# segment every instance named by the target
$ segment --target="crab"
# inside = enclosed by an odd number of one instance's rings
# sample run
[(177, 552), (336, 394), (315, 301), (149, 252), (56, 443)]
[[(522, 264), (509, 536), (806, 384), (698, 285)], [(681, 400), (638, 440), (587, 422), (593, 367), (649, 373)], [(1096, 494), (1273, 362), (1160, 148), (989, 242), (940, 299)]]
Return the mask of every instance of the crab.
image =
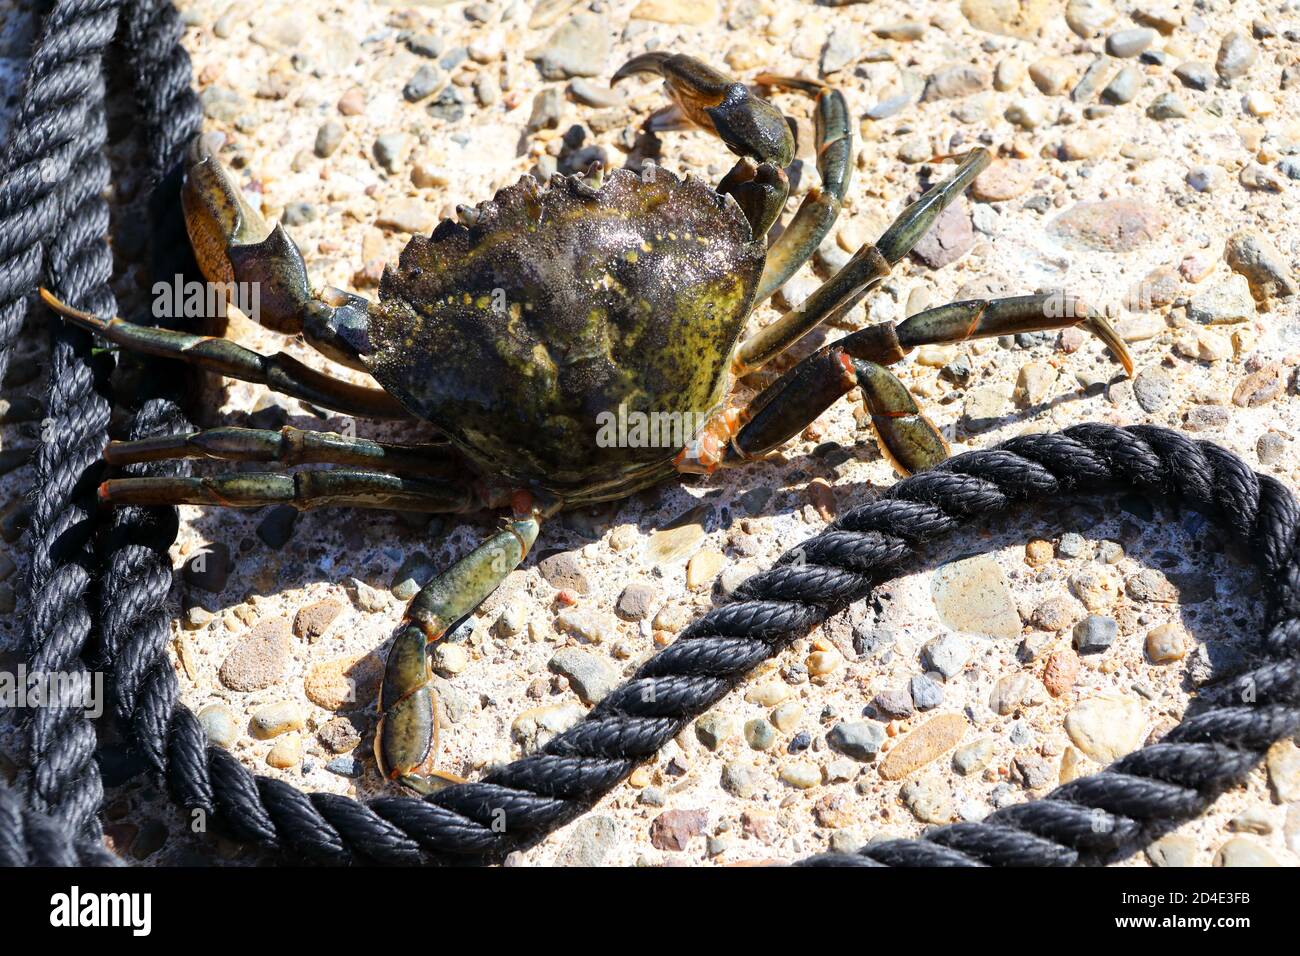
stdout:
[[(755, 90), (688, 56), (654, 52), (634, 57), (613, 76), (661, 76), (673, 105), (649, 118), (653, 130), (691, 125), (717, 135), (739, 159), (716, 188), (655, 166), (555, 177), (543, 188), (531, 175), (413, 239), (383, 275), (377, 302), (332, 288), (313, 293), (302, 256), (280, 224), (270, 229), (215, 158), (196, 140), (181, 195), (190, 242), (206, 279), (230, 290), (257, 283), (262, 325), (303, 339), (330, 360), (372, 375), (379, 388), (346, 383), (281, 354), (264, 356), (229, 341), (89, 315), (42, 295), (62, 315), (121, 346), (187, 361), (351, 416), (427, 421), (441, 440), (401, 445), (323, 432), (219, 427), (186, 434), (108, 444), (104, 459), (115, 466), (177, 457), (266, 463), (279, 469), (192, 477), (111, 478), (98, 489), (102, 504), (319, 507), (326, 505), (452, 513), (508, 508), (499, 531), (425, 585), (411, 601), (388, 654), (378, 705), (375, 754), (382, 776), (424, 793), (457, 778), (433, 769), (438, 736), (428, 650), (526, 559), (546, 519), (566, 508), (619, 499), (683, 473), (707, 473), (761, 459), (790, 439), (846, 393), (859, 389), (881, 450), (901, 473), (931, 467), (949, 455), (944, 438), (888, 366), (917, 346), (1081, 324), (1099, 336), (1131, 374), (1125, 346), (1102, 316), (1060, 294), (957, 302), (861, 329), (817, 348), (747, 402), (734, 384), (852, 307), (878, 285), (991, 159), (981, 148), (962, 155), (953, 175), (915, 200), (874, 244), (866, 244), (799, 306), (747, 336), (746, 321), (817, 249), (835, 222), (854, 161), (848, 108), (840, 92), (817, 81), (761, 75), (758, 87), (794, 89), (812, 96), (820, 187), (809, 190), (784, 230), (769, 245), (768, 234), (786, 207), (796, 146), (790, 121)], [(661, 432), (657, 441), (611, 441), (602, 428), (613, 415), (690, 424)]]

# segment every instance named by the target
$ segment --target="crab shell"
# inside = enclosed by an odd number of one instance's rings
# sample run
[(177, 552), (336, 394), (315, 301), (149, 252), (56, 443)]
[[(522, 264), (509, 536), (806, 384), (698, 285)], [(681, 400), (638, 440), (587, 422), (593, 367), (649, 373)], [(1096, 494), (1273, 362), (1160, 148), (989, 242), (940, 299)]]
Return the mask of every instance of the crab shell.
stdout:
[(528, 176), (478, 206), (469, 226), (444, 220), (429, 237), (414, 237), (381, 280), (379, 305), (371, 310), (367, 366), (378, 382), (410, 411), (442, 431), (485, 474), (551, 493), (571, 503), (621, 497), (672, 474), (672, 458), (695, 433), (681, 423), (701, 423), (725, 398), (733, 349), (751, 308), (766, 253), (735, 202), (698, 181), (654, 168), (652, 176), (616, 169), (597, 191), (575, 177), (555, 176), (544, 191)]

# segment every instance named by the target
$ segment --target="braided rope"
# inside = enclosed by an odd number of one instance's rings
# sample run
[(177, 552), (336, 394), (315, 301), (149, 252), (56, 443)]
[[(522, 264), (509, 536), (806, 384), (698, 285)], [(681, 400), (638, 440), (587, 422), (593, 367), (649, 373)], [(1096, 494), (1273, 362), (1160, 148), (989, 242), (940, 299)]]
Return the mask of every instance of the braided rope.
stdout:
[(1197, 816), (1223, 789), (1241, 780), (1273, 741), (1300, 728), (1300, 510), (1288, 489), (1217, 446), (1159, 428), (1080, 425), (1062, 433), (1021, 436), (989, 450), (969, 452), (894, 486), (879, 500), (848, 512), (827, 530), (785, 554), (774, 567), (744, 581), (730, 601), (701, 617), (572, 728), (550, 741), (541, 754), (512, 762), (476, 782), (447, 788), (424, 799), (383, 797), (367, 803), (324, 793), (305, 794), (280, 781), (253, 775), (223, 749), (207, 745), (199, 723), (184, 706), (152, 705), (149, 722), (170, 732), (145, 747), (168, 755), (167, 779), (181, 804), (211, 813), (241, 839), (316, 862), (493, 862), (533, 844), (583, 812), (737, 684), (754, 667), (852, 602), (862, 599), (892, 570), (963, 525), (1029, 500), (1123, 488), (1169, 496), (1216, 519), (1250, 554), (1272, 591), (1269, 629), (1259, 650), (1266, 663), (1217, 689), (1219, 704), (1188, 717), (1162, 741), (1131, 754), (1104, 771), (1066, 784), (1041, 799), (997, 811), (984, 821), (943, 827), (916, 839), (872, 844), (857, 854), (814, 857), (808, 864), (961, 865), (1063, 865), (1113, 860), (1144, 845), (1160, 828)]

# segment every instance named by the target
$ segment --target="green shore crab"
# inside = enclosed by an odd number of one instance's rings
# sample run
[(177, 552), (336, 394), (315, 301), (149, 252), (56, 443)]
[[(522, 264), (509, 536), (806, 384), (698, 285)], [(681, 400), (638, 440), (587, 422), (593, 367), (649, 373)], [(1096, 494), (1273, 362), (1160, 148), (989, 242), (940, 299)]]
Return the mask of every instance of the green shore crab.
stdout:
[[(258, 284), (262, 325), (304, 340), (334, 362), (371, 373), (379, 389), (342, 382), (281, 354), (262, 356), (225, 339), (157, 329), (82, 313), (42, 294), (64, 316), (127, 348), (175, 358), (354, 416), (427, 421), (443, 440), (401, 445), (297, 429), (213, 428), (189, 434), (109, 444), (104, 457), (112, 465), (185, 457), (272, 463), (280, 470), (175, 478), (112, 478), (99, 488), (102, 503), (317, 507), (328, 505), (441, 512), (510, 508), (501, 530), (426, 585), (412, 601), (388, 653), (374, 751), (383, 776), (424, 792), (451, 776), (431, 770), (438, 737), (427, 650), (525, 560), (547, 518), (563, 508), (618, 499), (682, 473), (704, 473), (761, 458), (787, 441), (847, 392), (860, 387), (880, 448), (901, 472), (932, 466), (948, 455), (947, 444), (888, 366), (916, 346), (1082, 324), (1100, 337), (1131, 373), (1125, 347), (1104, 319), (1071, 299), (1042, 295), (954, 303), (856, 331), (813, 351), (748, 403), (734, 398), (732, 385), (855, 304), (880, 283), (990, 160), (982, 148), (964, 154), (954, 174), (912, 203), (874, 244), (867, 244), (800, 305), (747, 337), (742, 334), (753, 308), (774, 293), (817, 249), (835, 222), (854, 162), (848, 106), (839, 92), (819, 82), (762, 75), (759, 86), (797, 89), (813, 96), (819, 188), (810, 189), (779, 238), (767, 241), (787, 202), (795, 144), (789, 121), (755, 91), (688, 56), (654, 52), (632, 58), (613, 79), (646, 72), (663, 78), (674, 106), (651, 117), (652, 129), (692, 124), (718, 136), (739, 159), (716, 188), (656, 167), (555, 177), (543, 188), (531, 175), (410, 242), (382, 278), (377, 302), (331, 288), (313, 295), (302, 256), (281, 225), (269, 228), (214, 157), (196, 143), (183, 192), (185, 218), (197, 261), (212, 283)], [(603, 420), (632, 413), (690, 422), (668, 442), (613, 442), (600, 438)]]

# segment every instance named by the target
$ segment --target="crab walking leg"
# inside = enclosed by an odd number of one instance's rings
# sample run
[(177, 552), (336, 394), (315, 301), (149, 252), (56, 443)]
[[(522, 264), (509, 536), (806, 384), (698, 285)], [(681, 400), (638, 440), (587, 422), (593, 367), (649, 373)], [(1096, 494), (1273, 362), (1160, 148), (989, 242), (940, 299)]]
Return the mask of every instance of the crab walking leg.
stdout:
[(767, 363), (825, 321), (848, 311), (880, 283), (932, 225), (945, 208), (961, 194), (991, 160), (986, 150), (976, 149), (967, 154), (951, 178), (933, 187), (905, 209), (874, 245), (865, 245), (836, 273), (819, 286), (805, 301), (741, 343), (734, 359), (735, 374), (743, 375)]
[(800, 90), (814, 96), (815, 138), (816, 159), (821, 185), (808, 191), (799, 208), (784, 231), (771, 245), (755, 297), (755, 304), (764, 301), (778, 289), (814, 254), (834, 225), (850, 183), (853, 161), (853, 142), (848, 108), (843, 96), (839, 91), (819, 81), (775, 76), (764, 74), (755, 79), (759, 84)]
[(283, 353), (265, 356), (225, 339), (138, 325), (119, 318), (104, 319), (76, 309), (60, 301), (44, 288), (39, 292), (47, 305), (69, 320), (102, 336), (111, 342), (142, 353), (183, 360), (230, 377), (267, 386), (281, 393), (353, 416), (383, 419), (407, 419), (410, 415), (394, 398), (381, 389), (355, 385), (335, 379), (311, 368)]
[(380, 717), (374, 740), (375, 757), (382, 775), (424, 794), (438, 789), (434, 777), (461, 783), (459, 778), (429, 768), (438, 740), (436, 705), (427, 650), (460, 619), (476, 609), (525, 558), (538, 536), (541, 516), (528, 499), (526, 507), (517, 507), (515, 517), (499, 532), (426, 585), (411, 602), (388, 655), (378, 706)]
[(116, 466), (170, 459), (193, 459), (204, 458), (231, 461), (269, 462), (287, 466), (306, 464), (350, 465), (397, 473), (452, 478), (463, 473), (459, 458), (447, 443), (405, 445), (283, 426), (280, 430), (221, 427), (196, 432), (129, 441), (112, 441), (105, 449), (104, 458), (108, 464)]
[(1124, 344), (1104, 318), (1092, 312), (1078, 299), (1058, 292), (1038, 295), (950, 303), (916, 314), (898, 325), (882, 323), (864, 328), (822, 348), (794, 366), (743, 409), (731, 409), (709, 421), (692, 447), (680, 454), (676, 463), (680, 471), (708, 473), (720, 466), (732, 466), (760, 457), (786, 442), (855, 385), (862, 387), (881, 451), (903, 474), (930, 467), (948, 456), (946, 441), (921, 411), (902, 383), (883, 366), (899, 362), (912, 348), (925, 344), (955, 343), (974, 338), (1062, 328), (1077, 324), (1089, 330), (1104, 342), (1129, 375), (1133, 364)]
[(402, 477), (378, 472), (346, 469), (300, 471), (296, 473), (248, 472), (198, 477), (114, 478), (100, 484), (97, 496), (102, 505), (189, 505), (249, 508), (286, 504), (301, 510), (335, 506), (438, 513), (469, 512), (481, 505), (469, 486), (457, 482)]

